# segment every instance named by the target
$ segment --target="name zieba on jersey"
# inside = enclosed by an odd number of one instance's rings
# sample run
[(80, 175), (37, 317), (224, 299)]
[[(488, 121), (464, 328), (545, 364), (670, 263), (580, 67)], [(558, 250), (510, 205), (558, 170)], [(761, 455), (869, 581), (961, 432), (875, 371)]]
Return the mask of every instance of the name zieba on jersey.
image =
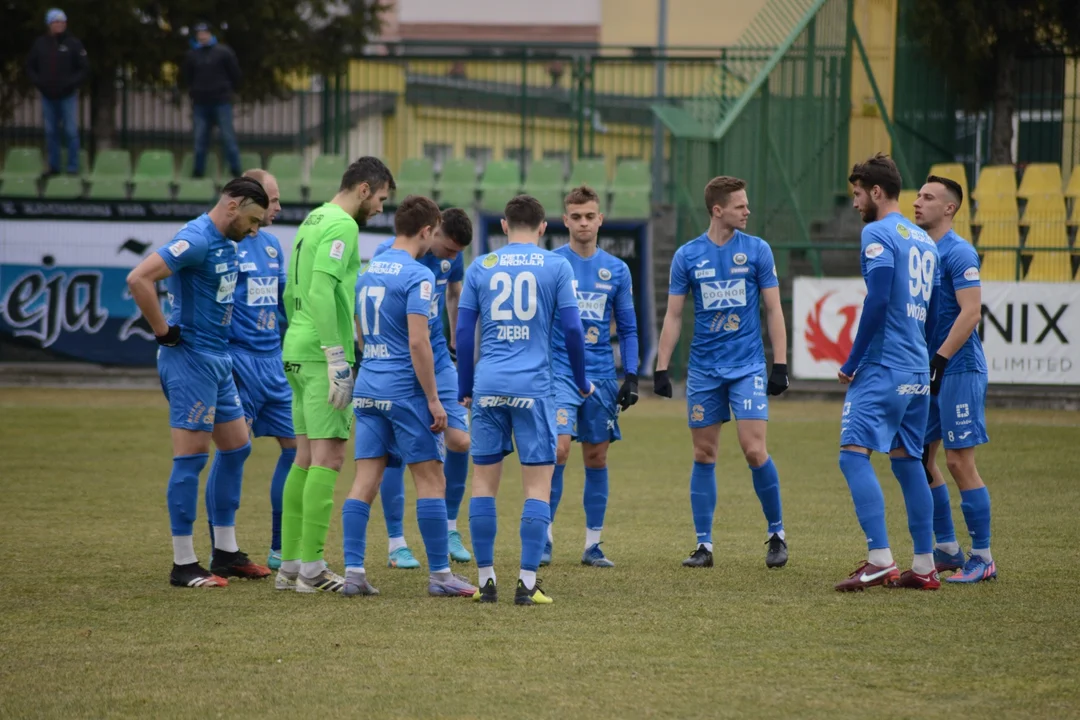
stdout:
[(705, 310), (715, 310), (746, 305), (746, 281), (742, 279), (700, 283), (702, 303)]
[(278, 277), (247, 277), (247, 304), (250, 306), (276, 306), (278, 301)]
[(373, 408), (382, 411), (391, 411), (394, 402), (387, 400), (378, 400), (371, 398), (362, 398), (354, 398), (353, 403), (353, 407), (357, 409), (369, 409)]
[(530, 329), (528, 325), (498, 325), (497, 340), (504, 341), (512, 343), (516, 341), (526, 341), (530, 339)]
[(368, 266), (366, 272), (372, 274), (399, 275), (404, 266), (400, 263), (377, 260), (372, 260)]
[(477, 401), (480, 407), (486, 408), (505, 407), (520, 409), (532, 409), (536, 403), (534, 398), (503, 396), (480, 396)]

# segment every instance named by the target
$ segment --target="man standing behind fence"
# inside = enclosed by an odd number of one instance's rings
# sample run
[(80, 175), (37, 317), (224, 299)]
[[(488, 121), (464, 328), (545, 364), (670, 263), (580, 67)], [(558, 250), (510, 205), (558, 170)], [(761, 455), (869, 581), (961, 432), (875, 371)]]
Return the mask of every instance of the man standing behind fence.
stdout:
[(60, 173), (60, 129), (62, 125), (67, 148), (66, 169), (69, 174), (78, 174), (79, 144), (77, 114), (77, 91), (87, 77), (89, 66), (86, 51), (79, 40), (67, 32), (67, 17), (62, 10), (54, 8), (45, 13), (48, 32), (36, 39), (28, 57), (26, 67), (30, 80), (42, 95), (42, 105), (48, 156), (48, 175)]
[(233, 125), (233, 96), (240, 84), (241, 77), (237, 57), (231, 48), (217, 41), (206, 23), (200, 23), (195, 26), (195, 37), (185, 59), (182, 70), (183, 81), (188, 90), (192, 104), (194, 135), (194, 159), (193, 176), (197, 178), (204, 175), (211, 128), (216, 125), (219, 131), (225, 159), (234, 178), (241, 175), (241, 165), (238, 146)]

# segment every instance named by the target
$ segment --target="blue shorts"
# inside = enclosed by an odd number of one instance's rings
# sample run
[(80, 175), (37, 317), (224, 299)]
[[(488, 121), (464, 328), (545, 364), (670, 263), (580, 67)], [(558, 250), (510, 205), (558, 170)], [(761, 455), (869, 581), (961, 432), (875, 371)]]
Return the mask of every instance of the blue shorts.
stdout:
[(259, 355), (233, 350), (231, 354), (233, 361), (233, 377), (243, 406), (244, 414), (255, 437), (295, 438), (292, 416), (292, 392), (284, 373), (284, 367), (280, 353), (269, 355)]
[(513, 452), (516, 443), (520, 462), (524, 465), (541, 465), (554, 464), (556, 451), (556, 428), (554, 398), (524, 398), (500, 396), (480, 396), (473, 399), (471, 454), (473, 458), (484, 458), (492, 456), (504, 456)]
[(558, 435), (570, 435), (580, 442), (592, 444), (598, 444), (620, 440), (621, 435), (617, 421), (619, 407), (616, 402), (619, 388), (618, 380), (611, 379), (594, 381), (595, 392), (586, 399), (581, 396), (572, 378), (557, 375), (554, 381), (555, 387), (556, 425)]
[(939, 395), (931, 398), (925, 441), (928, 444), (942, 439), (945, 449), (962, 449), (984, 444), (989, 441), (985, 420), (985, 402), (988, 380), (988, 374), (979, 372), (962, 372), (944, 375)]
[(921, 458), (930, 404), (929, 385), (929, 373), (895, 370), (876, 364), (868, 364), (858, 369), (846, 393), (841, 428), (840, 445), (863, 447), (877, 452), (886, 453), (893, 449), (903, 448), (910, 456)]
[(443, 433), (433, 433), (430, 428), (433, 418), (425, 398), (420, 396), (403, 399), (381, 399), (361, 397), (353, 397), (353, 409), (355, 420), (355, 460), (388, 457), (388, 466), (395, 467), (434, 460), (441, 462), (446, 458)]
[(436, 372), (436, 382), (439, 398), (448, 416), (448, 427), (454, 428), (469, 433), (469, 421), (468, 410), (458, 402), (458, 375), (455, 367), (451, 365)]
[(243, 407), (232, 375), (232, 361), (229, 355), (218, 355), (196, 351), (181, 344), (175, 347), (160, 347), (158, 351), (158, 371), (163, 391), (169, 404), (170, 427), (181, 429), (211, 432), (214, 425), (233, 421), (244, 417)]
[(733, 411), (736, 420), (768, 420), (768, 397), (766, 393), (765, 364), (758, 366), (748, 366), (744, 372), (728, 377), (717, 377), (689, 369), (687, 383), (687, 401), (688, 423), (690, 428), (700, 428), (730, 421)]

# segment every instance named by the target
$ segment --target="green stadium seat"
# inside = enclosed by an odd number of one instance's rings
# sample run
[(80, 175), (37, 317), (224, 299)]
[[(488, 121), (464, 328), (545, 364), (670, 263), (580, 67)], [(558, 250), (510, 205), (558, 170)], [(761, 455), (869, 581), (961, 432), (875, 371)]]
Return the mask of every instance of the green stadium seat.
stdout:
[(612, 219), (641, 219), (648, 218), (651, 214), (650, 194), (646, 191), (624, 190), (615, 190), (609, 214)]
[(38, 177), (26, 175), (15, 175), (10, 177), (6, 177), (0, 186), (0, 196), (12, 198), (36, 198), (39, 196), (38, 183)]
[(279, 181), (279, 186), (282, 181), (296, 181), (298, 182), (302, 180), (302, 172), (303, 160), (301, 155), (297, 153), (275, 153), (270, 157), (269, 165), (266, 169)]
[(400, 169), (395, 178), (396, 189), (394, 193), (395, 199), (399, 200), (411, 194), (431, 197), (435, 183), (434, 176), (433, 161), (425, 156), (420, 158), (411, 158), (404, 160)]
[(1, 177), (6, 180), (17, 177), (32, 177), (36, 179), (42, 175), (45, 169), (41, 149), (34, 147), (12, 147), (7, 150), (3, 170)]
[(293, 179), (284, 179), (277, 177), (280, 196), (280, 202), (284, 204), (303, 204), (304, 200), (302, 183), (299, 178)]
[[(208, 153), (206, 159), (204, 170), (204, 177), (213, 180), (217, 180), (220, 175), (220, 161), (219, 156), (215, 153)], [(184, 154), (182, 159), (178, 178), (182, 179), (187, 178), (189, 179), (193, 177), (194, 165), (194, 154), (189, 151)]]
[(214, 201), (216, 192), (213, 180), (209, 177), (197, 178), (181, 177), (178, 181), (176, 200), (180, 202), (204, 203)]
[(322, 180), (331, 180), (339, 184), (347, 167), (347, 163), (344, 156), (336, 155), (321, 155), (315, 158), (311, 170), (310, 177), (313, 182), (317, 179)]
[[(91, 166), (89, 160), (89, 152), (85, 149), (80, 149), (79, 154), (79, 170), (78, 175), (81, 177), (86, 178), (90, 176)], [(62, 154), (64, 164), (61, 168), (66, 169), (67, 165), (67, 153), (65, 149)]]
[(110, 177), (126, 180), (131, 177), (131, 158), (128, 150), (110, 149), (98, 152), (95, 159), (93, 171), (91, 177), (95, 180), (99, 178)]
[(520, 192), (520, 168), (517, 161), (504, 160), (489, 162), (486, 166), (479, 185), (481, 196), (481, 207), (485, 210), (493, 212), (502, 212), (507, 202)]
[(440, 191), (439, 198), (439, 202), (441, 206), (456, 207), (470, 209), (475, 205), (476, 199), (475, 184), (470, 185), (447, 185)]
[(582, 158), (575, 163), (572, 169), (570, 177), (566, 185), (566, 191), (582, 185), (586, 185), (593, 189), (603, 198), (608, 190), (609, 185), (607, 177), (606, 161), (602, 158)]
[(465, 158), (452, 158), (446, 160), (443, 164), (440, 176), (437, 181), (435, 187), (436, 191), (444, 191), (450, 187), (467, 187), (474, 191), (477, 183), (477, 174), (475, 161)]
[(171, 181), (175, 175), (175, 159), (172, 152), (168, 150), (144, 150), (139, 157), (135, 169), (133, 178), (136, 183), (148, 179), (161, 179)]
[(100, 200), (126, 200), (128, 196), (128, 183), (125, 178), (105, 177), (91, 178), (90, 190), (88, 195), (89, 199)]
[(63, 175), (50, 177), (47, 182), (44, 190), (43, 197), (49, 199), (74, 199), (81, 198), (83, 194), (83, 182), (81, 178), (75, 176)]
[(651, 176), (649, 166), (645, 161), (634, 159), (624, 159), (618, 162), (611, 190), (615, 192), (622, 190), (643, 191), (648, 192), (651, 188)]
[(559, 160), (539, 160), (532, 163), (528, 169), (525, 182), (525, 192), (535, 196), (537, 192), (556, 188), (561, 193), (565, 183), (563, 162)]
[(341, 176), (334, 178), (315, 178), (313, 177), (309, 185), (308, 202), (314, 205), (320, 205), (333, 199), (339, 190), (341, 181)]
[(160, 178), (143, 178), (135, 181), (132, 196), (132, 200), (147, 201), (167, 201), (172, 199), (172, 185), (171, 180)]
[(561, 189), (547, 188), (533, 190), (530, 194), (538, 200), (545, 210), (545, 216), (549, 218), (561, 217), (563, 213), (563, 206), (564, 194)]
[(242, 151), (240, 154), (241, 166), (244, 171), (255, 169), (263, 169), (263, 159), (261, 153), (254, 151)]

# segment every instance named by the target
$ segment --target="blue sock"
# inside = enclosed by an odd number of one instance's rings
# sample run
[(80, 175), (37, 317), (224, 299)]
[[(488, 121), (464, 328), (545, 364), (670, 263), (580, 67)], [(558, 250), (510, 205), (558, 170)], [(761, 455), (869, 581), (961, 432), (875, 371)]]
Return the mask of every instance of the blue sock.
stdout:
[(969, 533), (972, 539), (972, 550), (986, 550), (990, 548), (991, 528), (991, 502), (988, 490), (985, 486), (980, 488), (961, 491), (961, 507)]
[(208, 517), (211, 526), (224, 527), (235, 526), (235, 516), (240, 504), (244, 464), (251, 451), (251, 446), (249, 441), (242, 447), (229, 451), (217, 451), (206, 484), (205, 495)]
[[(889, 548), (889, 544), (885, 520), (885, 508), (883, 495), (868, 455), (854, 451), (840, 450), (839, 466), (849, 486), (858, 520), (864, 532), (869, 550)], [(924, 475), (922, 483), (926, 484)]]
[(704, 463), (694, 462), (690, 482), (690, 497), (693, 519), (698, 543), (711, 543), (713, 520), (717, 499), (717, 486), (715, 472), (715, 463)]
[(272, 531), (271, 550), (279, 552), (281, 548), (281, 523), (284, 486), (288, 474), (295, 459), (296, 453), (296, 448), (282, 448), (271, 482), (270, 492), (272, 511)]
[(389, 538), (400, 538), (404, 536), (403, 524), (405, 500), (405, 490), (404, 479), (405, 467), (403, 463), (400, 467), (395, 468), (387, 467), (384, 471), (380, 487), (381, 502)]
[(956, 542), (955, 530), (951, 510), (949, 489), (947, 483), (931, 488), (934, 505), (933, 525), (936, 543), (940, 544)]
[(349, 498), (344, 502), (342, 510), (342, 524), (344, 559), (346, 568), (360, 568), (364, 566), (366, 549), (366, 533), (371, 509), (369, 504), (360, 500)]
[(171, 536), (192, 536), (197, 509), (199, 475), (208, 461), (208, 453), (174, 457), (167, 489), (167, 502), (170, 516)]
[(449, 520), (457, 520), (461, 503), (465, 494), (469, 463), (469, 456), (467, 452), (461, 453), (447, 450), (444, 466), (444, 471), (446, 482), (446, 498), (447, 516)]
[(447, 518), (447, 508), (445, 498), (424, 498), (417, 500), (416, 507), (418, 524), (421, 536), (424, 543), (428, 559), (429, 571), (433, 573), (449, 569), (449, 556)]
[(915, 554), (928, 554), (934, 551), (934, 502), (933, 495), (926, 481), (926, 477), (920, 457), (891, 458), (891, 469), (901, 485), (907, 512), (909, 530), (912, 537)]
[(520, 529), (521, 551), (521, 570), (537, 572), (547, 539), (547, 530), (550, 523), (550, 503), (535, 499), (527, 499), (524, 504)]
[(770, 455), (762, 466), (756, 468), (750, 467), (755, 491), (761, 504), (763, 512), (767, 520), (769, 533), (777, 533), (783, 530), (782, 510), (778, 472)]
[(560, 503), (564, 488), (564, 477), (565, 465), (556, 464), (553, 471), (549, 504), (550, 508), (550, 519), (553, 523), (557, 509)]
[(477, 567), (493, 567), (494, 546), (497, 530), (497, 517), (495, 497), (473, 497), (470, 502), (469, 517), (470, 531)]
[(603, 528), (609, 494), (609, 476), (607, 467), (599, 468), (590, 468), (586, 467), (583, 500), (586, 522), (586, 528), (592, 530), (599, 530)]

